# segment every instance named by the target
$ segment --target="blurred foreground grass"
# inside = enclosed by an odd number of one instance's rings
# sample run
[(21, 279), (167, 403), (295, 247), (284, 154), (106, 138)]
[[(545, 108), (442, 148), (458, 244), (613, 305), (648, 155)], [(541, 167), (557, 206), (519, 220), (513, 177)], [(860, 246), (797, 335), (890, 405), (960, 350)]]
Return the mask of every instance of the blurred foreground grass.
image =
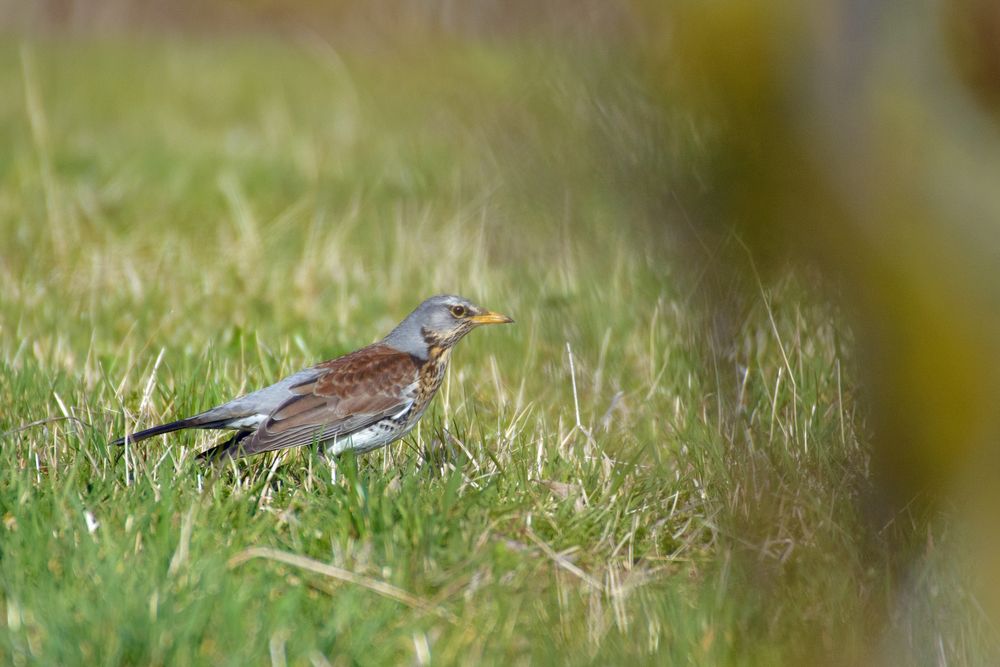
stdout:
[[(131, 42), (51, 41), (0, 49), (0, 310), (0, 604), (0, 656), (5, 662), (172, 664), (614, 663), (799, 664), (806, 660), (852, 665), (867, 658), (884, 619), (916, 662), (977, 665), (991, 644), (955, 563), (929, 557), (900, 616), (882, 544), (872, 544), (854, 501), (868, 490), (868, 457), (840, 315), (811, 298), (808, 278), (783, 277), (759, 287), (733, 327), (742, 342), (727, 360), (712, 359), (696, 295), (703, 286), (672, 269), (673, 241), (627, 193), (629, 155), (649, 149), (637, 128), (642, 102), (613, 56), (545, 51), (529, 44), (445, 42), (434, 47), (340, 54), (318, 40), (294, 45), (228, 38)], [(345, 465), (338, 483), (304, 451), (255, 461), (212, 481), (192, 459), (210, 436), (189, 433), (145, 443), (120, 462), (104, 443), (124, 430), (188, 414), (380, 337), (422, 297), (447, 290), (515, 316), (516, 327), (479, 332), (461, 345), (442, 394), (412, 438)], [(236, 558), (250, 547), (272, 547), (389, 583), (410, 594), (407, 603), (288, 564)], [(678, 178), (695, 179), (702, 136), (678, 118), (670, 161)]]

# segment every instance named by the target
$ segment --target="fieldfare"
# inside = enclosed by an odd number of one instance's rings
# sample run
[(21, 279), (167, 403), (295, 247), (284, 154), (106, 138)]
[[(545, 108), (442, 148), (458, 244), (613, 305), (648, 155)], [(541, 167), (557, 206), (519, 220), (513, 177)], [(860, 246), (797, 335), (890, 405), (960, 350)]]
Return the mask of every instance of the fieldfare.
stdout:
[(441, 295), (425, 300), (382, 340), (351, 353), (298, 372), (274, 384), (191, 417), (126, 435), (111, 444), (118, 445), (188, 428), (236, 430), (234, 436), (199, 455), (200, 459), (217, 461), (317, 443), (325, 453), (336, 455), (349, 450), (361, 453), (382, 447), (404, 436), (418, 421), (442, 383), (452, 347), (475, 327), (486, 324), (512, 323), (513, 319), (478, 306), (459, 296)]

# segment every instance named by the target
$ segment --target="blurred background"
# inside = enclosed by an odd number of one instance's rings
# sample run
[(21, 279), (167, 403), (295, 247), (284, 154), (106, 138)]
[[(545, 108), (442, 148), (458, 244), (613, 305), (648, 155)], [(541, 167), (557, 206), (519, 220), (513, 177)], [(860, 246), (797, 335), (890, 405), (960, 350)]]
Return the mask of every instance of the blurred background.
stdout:
[[(1000, 559), (996, 519), (1000, 488), (1000, 6), (990, 0), (900, 1), (421, 2), (0, 0), (0, 280), (0, 345), (11, 406), (2, 430), (71, 411), (51, 396), (67, 393), (105, 437), (122, 424), (122, 412), (143, 420), (208, 400), (192, 369), (239, 388), (317, 357), (346, 351), (432, 292), (455, 290), (512, 315), (523, 325), (507, 342), (480, 342), (464, 372), (467, 412), (442, 411), (444, 427), (475, 414), (502, 420), (532, 404), (536, 423), (500, 461), (514, 470), (538, 457), (538, 478), (571, 506), (600, 478), (564, 451), (566, 441), (636, 465), (636, 497), (651, 499), (617, 535), (642, 542), (621, 572), (652, 562), (629, 600), (613, 586), (579, 604), (496, 590), (510, 605), (475, 617), (501, 626), (511, 660), (732, 664), (994, 664), (999, 659)], [(625, 556), (586, 531), (561, 533), (557, 513), (550, 530), (583, 554), (572, 566), (601, 573)], [(457, 631), (429, 632), (449, 663), (502, 653)], [(520, 623), (544, 626), (549, 618), (563, 619), (551, 654)], [(39, 471), (37, 443), (21, 439), (6, 454)], [(24, 642), (8, 619), (8, 655), (54, 655)], [(569, 461), (559, 482), (543, 475), (542, 458)], [(158, 354), (176, 361), (163, 387), (154, 382)], [(535, 501), (509, 492), (512, 505), (532, 516)], [(8, 578), (7, 601), (32, 597)], [(417, 635), (386, 624), (373, 636)], [(74, 451), (54, 444), (51, 467)], [(567, 348), (579, 376), (566, 383)]]

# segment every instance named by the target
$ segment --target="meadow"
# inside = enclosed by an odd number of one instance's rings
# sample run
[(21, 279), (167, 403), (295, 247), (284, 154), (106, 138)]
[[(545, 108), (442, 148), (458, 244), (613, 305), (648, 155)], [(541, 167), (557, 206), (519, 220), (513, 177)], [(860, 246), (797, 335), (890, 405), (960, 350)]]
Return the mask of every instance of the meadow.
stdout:
[[(0, 44), (0, 566), (0, 661), (7, 664), (856, 664), (888, 655), (928, 664), (977, 664), (984, 634), (949, 563), (900, 576), (868, 529), (858, 499), (870, 491), (866, 419), (857, 401), (848, 325), (806, 275), (757, 275), (729, 327), (736, 343), (722, 349), (706, 336), (705, 285), (676, 236), (636, 194), (636, 175), (658, 149), (643, 133), (644, 103), (614, 55), (547, 51), (528, 42), (455, 41), (339, 51), (319, 39), (286, 42), (242, 36), (42, 40)], [(117, 451), (106, 443), (124, 432), (193, 413), (379, 338), (425, 297), (451, 291), (513, 316), (517, 325), (477, 331), (458, 347), (443, 390), (413, 435), (381, 451), (339, 461), (337, 478), (306, 449), (258, 457), (214, 474), (193, 458), (214, 440), (209, 433), (183, 432)], [(707, 136), (680, 116), (668, 127), (666, 164), (656, 176), (694, 180)], [(913, 577), (904, 605), (895, 597), (897, 576)]]

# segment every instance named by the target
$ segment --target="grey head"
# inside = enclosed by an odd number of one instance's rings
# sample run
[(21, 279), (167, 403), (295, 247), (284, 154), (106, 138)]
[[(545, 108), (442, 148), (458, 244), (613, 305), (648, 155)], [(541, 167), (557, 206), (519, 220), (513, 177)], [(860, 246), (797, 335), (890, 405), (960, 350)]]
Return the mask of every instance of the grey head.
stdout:
[(492, 324), (513, 323), (511, 318), (479, 306), (467, 299), (453, 295), (438, 295), (424, 301), (381, 341), (394, 348), (426, 360), (432, 348), (448, 349), (473, 329), (481, 325)]

